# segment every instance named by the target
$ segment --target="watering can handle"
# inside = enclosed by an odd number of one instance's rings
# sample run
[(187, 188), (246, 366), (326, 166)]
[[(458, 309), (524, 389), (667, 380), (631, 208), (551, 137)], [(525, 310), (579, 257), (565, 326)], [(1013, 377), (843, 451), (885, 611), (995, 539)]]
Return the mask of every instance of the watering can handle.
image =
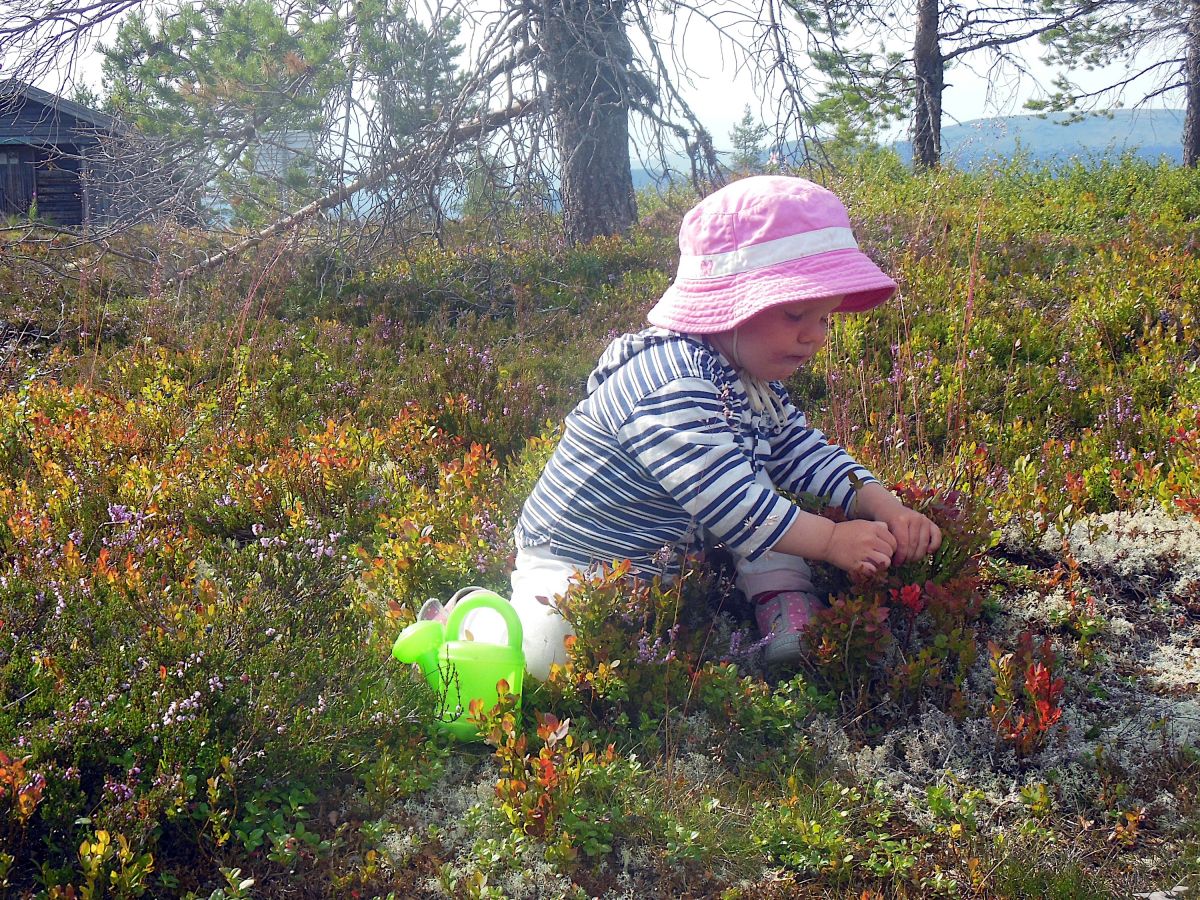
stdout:
[(480, 591), (457, 603), (451, 611), (445, 626), (445, 636), (447, 641), (460, 640), (460, 632), (466, 616), (472, 611), (483, 608), (492, 609), (504, 619), (507, 628), (509, 647), (520, 650), (523, 644), (523, 627), (511, 603), (496, 593)]
[(469, 585), (457, 590), (445, 605), (446, 610), (450, 610), (456, 604), (468, 596), (476, 594), (488, 594), (493, 593), (482, 587), (475, 585)]

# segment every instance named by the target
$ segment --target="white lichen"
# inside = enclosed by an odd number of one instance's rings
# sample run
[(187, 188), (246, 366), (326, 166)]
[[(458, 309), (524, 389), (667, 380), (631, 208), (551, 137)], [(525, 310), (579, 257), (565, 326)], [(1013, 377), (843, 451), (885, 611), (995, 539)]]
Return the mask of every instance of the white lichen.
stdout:
[[(814, 744), (859, 780), (883, 783), (915, 821), (930, 824), (927, 789), (934, 784), (967, 785), (982, 792), (979, 817), (983, 826), (999, 827), (1028, 812), (1021, 792), (1044, 784), (1059, 815), (1095, 805), (1106, 779), (1123, 783), (1124, 804), (1145, 806), (1161, 828), (1175, 816), (1173, 796), (1161, 787), (1181, 749), (1200, 747), (1200, 624), (1193, 605), (1200, 594), (1200, 524), (1192, 519), (1174, 519), (1157, 510), (1092, 517), (1073, 526), (1066, 536), (1067, 549), (1079, 565), (1077, 581), (1025, 587), (1001, 598), (1001, 610), (984, 635), (1006, 651), (1015, 649), (1023, 631), (1052, 638), (1056, 675), (1065, 679), (1061, 718), (1043, 748), (1022, 760), (998, 738), (987, 713), (994, 698), (993, 677), (984, 652), (967, 676), (968, 715), (960, 722), (939, 709), (926, 709), (906, 724), (893, 728), (870, 746), (856, 746), (835, 719), (817, 718), (809, 729)], [(1063, 558), (1063, 536), (1050, 533), (1033, 550)], [(1087, 619), (1089, 638), (1081, 640), (1080, 624)], [(1019, 555), (1010, 533), (1008, 548)]]

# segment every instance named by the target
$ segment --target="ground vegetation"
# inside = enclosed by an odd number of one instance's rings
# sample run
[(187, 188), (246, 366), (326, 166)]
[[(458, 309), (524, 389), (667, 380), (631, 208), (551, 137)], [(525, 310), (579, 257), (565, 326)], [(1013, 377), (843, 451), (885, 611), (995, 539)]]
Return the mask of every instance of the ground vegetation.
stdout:
[(733, 589), (719, 547), (689, 556), (683, 581), (628, 586), (619, 565), (578, 587), (564, 604), (577, 629), (568, 664), (525, 692), (523, 708), (477, 709), (487, 742), (452, 745), (433, 727), (434, 696), (387, 652), (424, 600), (470, 584), (505, 590), (514, 518), (593, 362), (613, 334), (636, 327), (669, 281), (686, 193), (640, 198), (641, 218), (626, 237), (550, 242), (512, 209), (497, 242), (493, 220), (456, 219), (444, 240), (407, 244), (374, 266), (346, 270), (337, 296), (319, 283), (329, 261), (282, 238), (263, 241), (240, 266), (205, 273), (183, 290), (166, 290), (154, 271), (82, 262), (70, 280), (26, 267), (0, 267), (0, 891), (13, 898), (236, 897), (1109, 897), (1195, 886), (1200, 873), (1200, 702), (1200, 274), (1196, 252), (1200, 189), (1194, 171), (1137, 162), (912, 175), (891, 155), (866, 155), (831, 184), (846, 199), (864, 248), (900, 280), (900, 296), (874, 314), (838, 320), (828, 350), (789, 386), (812, 420), (942, 525), (948, 540), (938, 555), (863, 583), (820, 572), (829, 598), (799, 671), (764, 670), (749, 609)]

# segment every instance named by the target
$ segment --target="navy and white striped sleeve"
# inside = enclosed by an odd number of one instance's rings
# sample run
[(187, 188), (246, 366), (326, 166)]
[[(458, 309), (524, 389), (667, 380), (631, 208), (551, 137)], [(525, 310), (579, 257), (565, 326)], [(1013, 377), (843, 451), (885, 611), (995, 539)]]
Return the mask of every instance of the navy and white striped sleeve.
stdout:
[(694, 520), (738, 555), (752, 560), (771, 548), (795, 522), (801, 510), (770, 488), (756, 482), (751, 463), (725, 418), (725, 404), (713, 383), (697, 376), (676, 379), (640, 399), (617, 433), (619, 444)]
[(793, 493), (807, 493), (826, 498), (830, 504), (839, 506), (850, 514), (856, 493), (852, 476), (861, 483), (877, 482), (876, 478), (864, 467), (855, 461), (842, 447), (828, 442), (821, 431), (808, 427), (804, 416), (789, 401), (785, 407), (787, 414), (787, 423), (780, 434), (772, 438), (770, 457), (765, 466), (774, 484), (781, 489)]

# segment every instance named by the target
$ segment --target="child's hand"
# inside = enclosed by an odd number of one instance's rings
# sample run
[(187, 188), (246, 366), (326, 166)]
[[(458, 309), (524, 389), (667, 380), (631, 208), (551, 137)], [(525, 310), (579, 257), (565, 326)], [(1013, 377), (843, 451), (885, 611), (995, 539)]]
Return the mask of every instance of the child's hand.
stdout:
[(886, 525), (890, 533), (895, 538), (895, 552), (891, 561), (897, 565), (924, 557), (937, 550), (942, 543), (942, 535), (937, 525), (924, 515), (898, 504), (894, 508), (890, 508), (875, 516), (877, 521)]
[(852, 574), (872, 575), (887, 569), (897, 549), (897, 541), (886, 523), (861, 520), (850, 520), (835, 524), (824, 557), (826, 561)]

